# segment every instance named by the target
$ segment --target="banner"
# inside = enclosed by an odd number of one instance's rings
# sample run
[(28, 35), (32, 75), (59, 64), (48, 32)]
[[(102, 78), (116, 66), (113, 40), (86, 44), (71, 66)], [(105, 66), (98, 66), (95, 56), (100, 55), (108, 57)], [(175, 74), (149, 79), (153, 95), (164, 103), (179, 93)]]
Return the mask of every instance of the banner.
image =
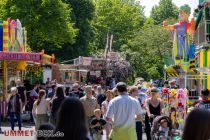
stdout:
[(90, 75), (93, 76), (97, 75), (96, 74), (96, 72), (94, 71), (90, 71)]
[(91, 65), (92, 69), (97, 70), (101, 70), (106, 68), (106, 61), (101, 59), (95, 59), (97, 60), (92, 60), (92, 61)]
[(92, 61), (92, 57), (80, 57), (79, 61), (79, 65), (88, 66), (90, 66)]
[(30, 61), (34, 61), (38, 62), (41, 61), (41, 53), (27, 53), (11, 52), (0, 52), (0, 60), (21, 60)]
[(116, 52), (109, 52), (108, 54), (108, 58), (113, 61), (118, 61), (120, 57), (120, 54)]

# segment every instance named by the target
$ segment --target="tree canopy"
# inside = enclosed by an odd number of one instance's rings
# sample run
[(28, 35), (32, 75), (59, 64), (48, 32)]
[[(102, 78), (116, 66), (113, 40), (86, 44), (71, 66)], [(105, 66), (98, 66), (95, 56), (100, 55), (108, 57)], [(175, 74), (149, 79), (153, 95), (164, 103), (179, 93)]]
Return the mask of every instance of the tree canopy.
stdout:
[(140, 29), (143, 25), (145, 18), (143, 11), (143, 7), (137, 2), (129, 0), (123, 0), (125, 1), (119, 0), (97, 0), (95, 1), (96, 9), (96, 15), (93, 21), (93, 26), (95, 29), (95, 38), (94, 45), (95, 45), (97, 49), (104, 49), (106, 44), (106, 41), (107, 33), (112, 34), (113, 34), (113, 49), (115, 50), (119, 50), (121, 45), (126, 44), (127, 44), (128, 40), (133, 36), (136, 31), (136, 30)]
[(169, 19), (177, 19), (178, 17), (178, 7), (174, 4), (173, 4), (172, 0), (160, 0), (159, 5), (154, 6), (152, 9), (151, 14), (151, 18), (154, 19), (155, 24), (161, 24), (164, 20)]
[(165, 30), (160, 26), (156, 25), (152, 25), (152, 26), (143, 29), (138, 32), (137, 32), (135, 37), (129, 41), (128, 45), (121, 48), (127, 60), (132, 64), (134, 71), (134, 77), (136, 77), (140, 76), (145, 78), (146, 79), (155, 79), (159, 78), (163, 76), (164, 56), (166, 55), (170, 55), (172, 46), (171, 36), (170, 32), (169, 32)]
[(21, 22), (28, 32), (28, 43), (30, 47), (31, 47), (33, 51), (41, 51), (41, 49), (45, 49), (47, 51), (52, 52), (57, 50), (55, 49), (61, 48), (63, 44), (68, 42), (68, 43), (72, 44), (75, 42), (75, 38), (77, 34), (77, 29), (74, 28), (74, 25), (70, 18), (71, 10), (70, 6), (60, 0), (26, 0), (22, 1), (18, 0), (5, 0), (5, 13), (3, 18), (5, 21), (7, 17), (11, 17), (13, 19), (20, 19)]
[[(94, 39), (94, 30), (91, 23), (95, 15), (95, 6), (92, 0), (66, 0), (66, 4), (67, 3), (71, 6), (72, 10), (69, 14), (71, 14), (71, 18), (74, 23), (74, 27), (78, 29), (78, 33), (76, 38), (75, 39), (75, 43), (73, 44), (67, 43), (63, 46), (67, 46), (69, 47), (64, 47), (59, 53), (62, 58), (66, 60), (74, 58), (79, 56), (85, 55), (83, 56), (89, 55), (90, 51), (89, 47), (91, 43)], [(65, 53), (68, 52), (70, 53)]]

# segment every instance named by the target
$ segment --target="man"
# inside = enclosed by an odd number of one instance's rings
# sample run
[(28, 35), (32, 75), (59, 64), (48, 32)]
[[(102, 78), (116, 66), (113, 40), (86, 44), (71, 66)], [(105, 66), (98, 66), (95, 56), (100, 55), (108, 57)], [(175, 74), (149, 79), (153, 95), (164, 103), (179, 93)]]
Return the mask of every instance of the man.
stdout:
[(98, 103), (100, 106), (101, 107), (102, 102), (106, 100), (106, 96), (104, 94), (102, 90), (102, 87), (101, 86), (97, 86), (96, 98), (97, 98)]
[(52, 91), (48, 93), (47, 98), (53, 99), (52, 98), (54, 97), (56, 90), (56, 85), (54, 85), (56, 84), (52, 85)]
[(79, 90), (80, 87), (78, 83), (74, 83), (72, 87), (72, 92), (69, 93), (69, 97), (75, 97), (79, 99), (83, 97), (84, 96), (83, 92)]
[[(129, 96), (128, 95), (127, 91), (127, 87), (125, 83), (121, 82), (119, 82), (116, 87), (119, 93), (119, 96), (116, 97), (110, 101), (107, 112), (106, 116), (106, 120), (109, 122), (111, 122), (113, 121), (113, 127), (110, 136), (111, 140), (137, 140), (137, 138), (135, 126), (135, 120), (141, 120), (142, 118), (141, 114), (143, 114), (143, 111), (141, 110), (139, 101)], [(136, 119), (135, 117), (136, 115)]]
[(94, 96), (93, 98), (92, 91), (92, 87), (90, 86), (86, 86), (85, 89), (85, 93), (86, 95), (80, 99), (83, 104), (85, 111), (86, 117), (88, 122), (86, 123), (88, 123), (87, 128), (91, 128), (89, 126), (89, 124), (91, 120), (94, 116), (94, 110), (99, 108), (97, 101), (97, 100)]
[[(136, 126), (137, 140), (142, 140), (142, 122), (140, 120), (136, 120)], [(135, 99), (139, 100), (140, 103), (141, 101), (142, 100), (138, 98), (138, 93), (139, 91), (137, 86), (132, 86), (130, 89), (130, 96), (134, 98)], [(141, 102), (139, 105), (139, 106), (142, 111), (141, 104)]]
[(210, 111), (210, 100), (208, 100), (208, 98), (210, 94), (209, 90), (207, 89), (205, 89), (201, 91), (201, 96), (202, 100), (195, 105), (196, 108), (202, 108)]
[(27, 103), (26, 89), (22, 84), (21, 80), (19, 78), (16, 82), (17, 93), (18, 93), (21, 99), (22, 104), (23, 106), (21, 107), (24, 107)]

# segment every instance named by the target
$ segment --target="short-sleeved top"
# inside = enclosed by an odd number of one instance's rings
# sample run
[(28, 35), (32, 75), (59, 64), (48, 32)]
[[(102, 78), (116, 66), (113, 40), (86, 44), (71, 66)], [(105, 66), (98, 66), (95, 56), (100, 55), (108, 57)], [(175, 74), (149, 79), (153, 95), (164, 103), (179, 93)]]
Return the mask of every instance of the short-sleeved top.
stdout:
[(140, 104), (138, 100), (134, 98), (129, 96), (127, 94), (125, 95), (120, 95), (117, 97), (111, 100), (109, 104), (106, 116), (108, 118), (113, 118), (113, 130), (111, 134), (111, 138), (113, 139), (128, 140), (135, 140), (137, 139), (136, 135), (135, 124), (136, 123), (135, 119), (135, 115), (139, 115), (143, 114), (143, 110), (141, 109)]
[(210, 111), (210, 100), (205, 100), (207, 101), (202, 101), (198, 102), (195, 106), (196, 108), (200, 108), (205, 109)]
[(98, 108), (98, 106), (97, 99), (94, 97), (89, 98), (86, 96), (85, 96), (80, 99), (83, 104), (85, 111), (86, 117), (90, 117), (94, 116), (94, 110)]
[(103, 128), (103, 127), (106, 123), (107, 122), (103, 119), (102, 118), (98, 119), (95, 117), (91, 120), (91, 125), (96, 125), (98, 122), (100, 125), (95, 127), (94, 129), (93, 127), (94, 132), (96, 132), (96, 133), (104, 129)]
[(47, 114), (48, 112), (48, 104), (49, 104), (47, 100), (43, 98), (42, 98), (39, 104), (40, 105), (36, 105), (36, 103), (38, 102), (35, 102), (35, 106), (37, 107), (35, 109), (35, 113), (40, 115), (43, 114)]

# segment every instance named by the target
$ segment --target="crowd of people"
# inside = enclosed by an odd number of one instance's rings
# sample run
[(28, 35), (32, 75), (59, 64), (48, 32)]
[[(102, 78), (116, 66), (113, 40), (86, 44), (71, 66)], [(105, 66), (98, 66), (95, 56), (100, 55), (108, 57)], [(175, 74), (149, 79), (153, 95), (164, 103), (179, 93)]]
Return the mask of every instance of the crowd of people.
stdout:
[[(27, 83), (23, 84), (20, 79), (16, 81), (16, 86), (11, 88), (10, 92), (11, 92), (8, 102), (8, 113), (11, 130), (15, 130), (15, 118), (17, 119), (19, 131), (22, 126), (22, 121), (21, 117), (23, 113), (27, 111), (30, 115), (30, 119), (31, 123), (35, 123), (35, 130), (52, 130), (54, 133), (59, 132), (63, 133), (62, 137), (51, 137), (53, 136), (46, 137), (38, 136), (37, 139), (40, 140), (49, 139), (47, 140), (56, 139), (87, 140), (102, 140), (103, 135), (106, 135), (106, 139), (115, 140), (142, 140), (143, 132), (145, 132), (148, 140), (152, 140), (151, 133), (152, 122), (159, 116), (163, 115), (163, 110), (164, 106), (159, 93), (159, 89), (157, 83), (150, 83), (149, 87), (143, 86), (143, 79), (140, 79), (134, 86), (128, 86), (122, 82), (117, 83), (113, 88), (108, 89), (104, 89), (99, 85), (81, 85), (76, 82), (70, 87), (65, 87), (65, 85), (58, 84), (56, 80), (52, 81), (48, 81), (44, 84), (37, 83), (29, 88)], [(181, 133), (182, 140), (206, 140), (210, 139), (210, 120), (209, 122), (210, 115), (209, 108), (210, 110), (209, 91), (205, 89), (201, 91), (201, 101), (196, 102), (192, 110), (188, 115), (183, 131)], [(175, 81), (165, 81), (163, 85), (164, 88), (174, 89), (178, 88)], [(162, 131), (168, 131), (167, 127), (170, 125), (166, 118), (160, 121), (160, 126)], [(169, 135), (169, 139), (172, 139), (172, 135), (166, 133)]]

